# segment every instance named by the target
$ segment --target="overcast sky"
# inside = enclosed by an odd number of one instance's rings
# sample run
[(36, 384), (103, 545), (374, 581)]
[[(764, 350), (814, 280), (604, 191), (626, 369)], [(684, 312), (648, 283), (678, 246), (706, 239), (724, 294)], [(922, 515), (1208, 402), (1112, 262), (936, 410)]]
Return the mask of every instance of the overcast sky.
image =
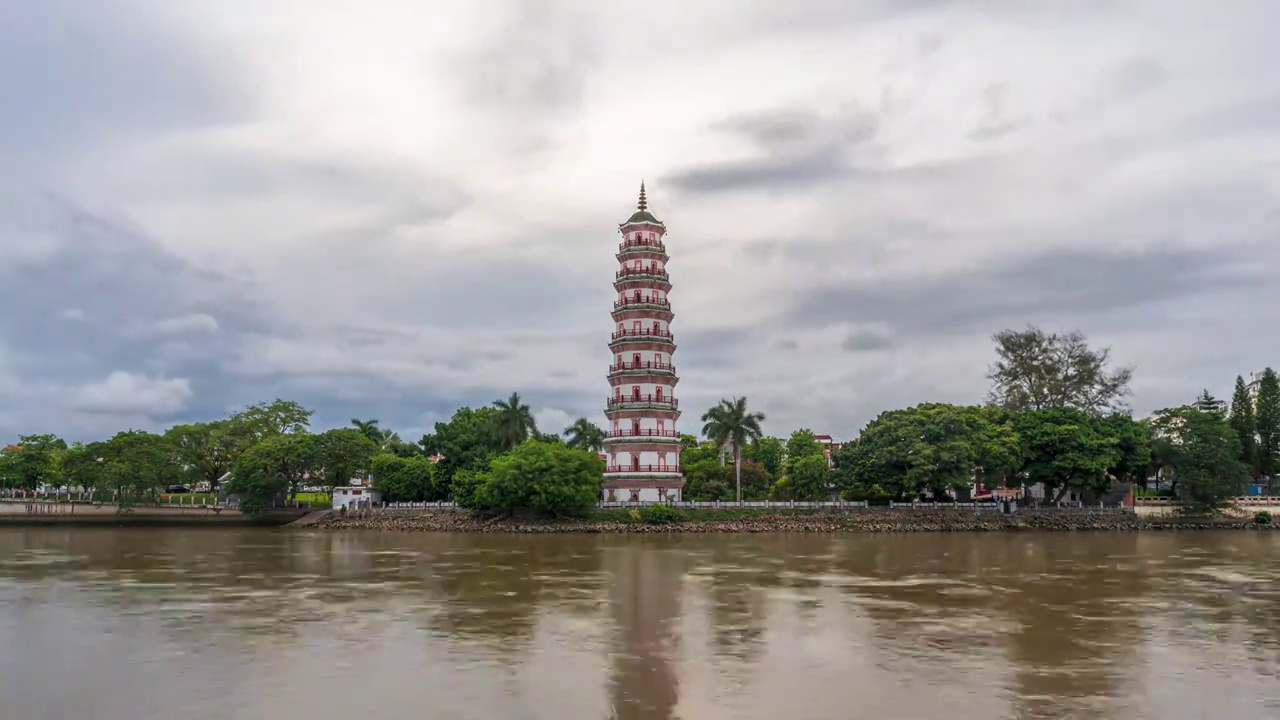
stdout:
[(975, 403), (985, 395), (994, 331), (1034, 323), (1048, 330), (1080, 330), (1136, 370), (1131, 401), (1137, 415), (1191, 400), (1202, 387), (1227, 396), (1235, 376), (1280, 363), (1280, 44), (1280, 2), (1173, 0), (866, 0), (574, 2), (431, 2), (427, 0), (46, 0), (0, 3), (0, 296), (0, 431), (96, 439), (127, 427), (157, 429), (280, 396), (314, 407), (319, 428), (373, 416), (413, 440), (463, 404), (480, 405), (519, 390), (552, 432), (583, 415), (602, 422), (617, 224), (632, 212), (640, 179), (668, 231), (685, 431), (718, 398), (745, 394), (775, 435), (803, 426), (848, 439), (881, 411), (927, 401)]

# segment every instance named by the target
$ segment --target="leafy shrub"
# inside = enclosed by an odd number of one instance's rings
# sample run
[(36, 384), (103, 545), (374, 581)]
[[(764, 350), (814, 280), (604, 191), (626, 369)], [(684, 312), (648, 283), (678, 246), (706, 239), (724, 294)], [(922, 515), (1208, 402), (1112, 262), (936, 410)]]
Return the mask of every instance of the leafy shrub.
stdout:
[(683, 522), (686, 518), (685, 514), (682, 510), (666, 505), (655, 505), (645, 507), (640, 510), (640, 516), (643, 521), (648, 524), (663, 524)]
[(1264, 510), (1256, 513), (1254, 520), (1256, 524), (1263, 525), (1267, 525), (1272, 524), (1273, 520), (1272, 514), (1268, 511)]
[(603, 479), (604, 464), (597, 454), (563, 445), (536, 441), (526, 441), (507, 454), (492, 460), (487, 477), (474, 490), (474, 508), (505, 512), (531, 510), (539, 514), (558, 517), (584, 515), (592, 509), (600, 496)]
[(470, 509), (482, 509), (477, 496), (479, 490), (488, 480), (488, 474), (466, 469), (460, 469), (455, 472), (451, 487), (453, 498), (458, 506)]
[(372, 471), (375, 487), (382, 491), (388, 502), (414, 502), (437, 499), (433, 481), (435, 464), (425, 457), (419, 456), (405, 458), (386, 453), (374, 457), (372, 463)]

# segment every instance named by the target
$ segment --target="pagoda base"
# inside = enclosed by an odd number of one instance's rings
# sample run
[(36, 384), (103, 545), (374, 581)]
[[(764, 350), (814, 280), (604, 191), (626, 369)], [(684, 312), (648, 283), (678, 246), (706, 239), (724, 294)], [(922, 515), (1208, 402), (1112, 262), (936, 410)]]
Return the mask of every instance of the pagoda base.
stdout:
[(683, 500), (682, 493), (685, 481), (680, 475), (672, 474), (618, 473), (605, 476), (601, 498), (605, 502), (663, 502), (667, 501), (678, 502)]

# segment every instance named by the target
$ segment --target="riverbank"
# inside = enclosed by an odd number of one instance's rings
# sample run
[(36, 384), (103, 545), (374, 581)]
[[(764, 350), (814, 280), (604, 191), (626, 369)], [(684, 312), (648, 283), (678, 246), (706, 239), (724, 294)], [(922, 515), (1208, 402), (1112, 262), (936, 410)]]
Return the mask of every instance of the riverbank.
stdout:
[(633, 515), (628, 511), (602, 511), (589, 518), (557, 520), (479, 517), (464, 511), (386, 511), (359, 517), (334, 514), (315, 519), (306, 527), (327, 530), (379, 530), (413, 532), (504, 533), (745, 533), (920, 532), (1064, 531), (1214, 530), (1225, 529), (1265, 530), (1274, 527), (1239, 518), (1143, 518), (1125, 510), (1046, 509), (1005, 515), (991, 510), (903, 509), (853, 509), (813, 511), (732, 511), (669, 522), (647, 522), (639, 512)]
[(121, 513), (115, 505), (97, 505), (90, 503), (37, 503), (3, 502), (0, 506), (0, 526), (144, 526), (167, 527), (202, 526), (279, 526), (297, 521), (307, 511), (290, 509), (273, 511), (261, 516), (250, 517), (233, 508), (189, 506), (138, 506)]

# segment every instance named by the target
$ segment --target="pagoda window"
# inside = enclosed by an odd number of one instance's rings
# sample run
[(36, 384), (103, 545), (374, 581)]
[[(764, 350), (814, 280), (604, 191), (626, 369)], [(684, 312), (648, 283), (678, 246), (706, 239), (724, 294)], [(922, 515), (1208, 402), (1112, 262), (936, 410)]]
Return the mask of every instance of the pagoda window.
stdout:
[(655, 368), (661, 367), (662, 363), (662, 357), (661, 353), (655, 353), (653, 362)]
[(632, 399), (638, 401), (641, 397), (641, 390), (640, 386), (633, 386), (632, 391)]
[(635, 320), (633, 323), (633, 334), (637, 335), (641, 334), (641, 321)]
[(633, 294), (633, 302), (640, 303), (642, 299), (640, 290), (635, 290)]
[(638, 352), (632, 355), (632, 367), (639, 370), (641, 363), (641, 356)]
[(663, 401), (663, 389), (660, 387), (656, 387), (654, 396), (656, 401)]

